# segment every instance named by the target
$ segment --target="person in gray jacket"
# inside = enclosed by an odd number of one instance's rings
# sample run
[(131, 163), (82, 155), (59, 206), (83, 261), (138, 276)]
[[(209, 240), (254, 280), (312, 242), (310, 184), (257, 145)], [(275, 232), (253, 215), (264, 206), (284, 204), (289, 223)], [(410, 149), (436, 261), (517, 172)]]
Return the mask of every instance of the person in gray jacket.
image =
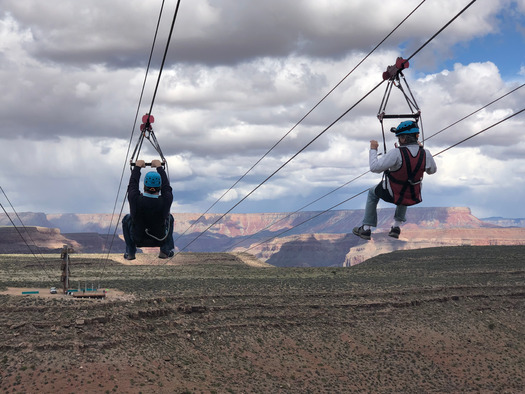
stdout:
[(388, 235), (394, 238), (399, 238), (401, 224), (406, 221), (406, 215), (407, 207), (422, 202), (421, 189), (424, 173), (433, 174), (437, 171), (437, 166), (430, 152), (418, 142), (419, 134), (419, 127), (415, 121), (403, 121), (395, 128), (391, 129), (399, 140), (395, 149), (391, 150), (382, 158), (378, 157), (378, 141), (374, 140), (370, 141), (369, 161), (370, 171), (376, 173), (383, 173), (383, 178), (379, 184), (369, 189), (362, 226), (353, 228), (354, 234), (366, 240), (371, 240), (371, 227), (377, 227), (377, 205), (380, 199), (396, 205), (393, 224)]

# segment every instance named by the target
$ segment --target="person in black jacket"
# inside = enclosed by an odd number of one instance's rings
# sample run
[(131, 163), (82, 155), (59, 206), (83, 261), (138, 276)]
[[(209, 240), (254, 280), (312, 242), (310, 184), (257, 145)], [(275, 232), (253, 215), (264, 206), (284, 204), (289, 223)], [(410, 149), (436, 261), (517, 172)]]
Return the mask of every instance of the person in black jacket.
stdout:
[(151, 167), (157, 169), (147, 173), (144, 179), (144, 195), (140, 192), (139, 188), (141, 169), (145, 167), (145, 161), (137, 160), (131, 174), (128, 189), (128, 199), (130, 207), (130, 214), (125, 215), (122, 221), (123, 232), (126, 244), (126, 252), (123, 257), (128, 260), (134, 260), (137, 247), (160, 247), (159, 258), (168, 258), (174, 256), (173, 227), (174, 219), (170, 212), (173, 196), (169, 180), (160, 160), (152, 160)]

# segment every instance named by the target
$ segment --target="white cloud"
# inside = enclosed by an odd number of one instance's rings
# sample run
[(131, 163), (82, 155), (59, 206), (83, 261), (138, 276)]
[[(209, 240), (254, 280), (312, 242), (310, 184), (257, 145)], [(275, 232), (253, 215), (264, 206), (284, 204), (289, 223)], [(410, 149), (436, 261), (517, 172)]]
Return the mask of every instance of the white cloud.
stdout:
[(119, 179), (124, 163), (122, 159), (125, 155), (125, 147), (122, 141), (107, 139), (99, 140), (88, 138), (63, 138), (53, 141), (32, 141), (23, 139), (7, 140), (0, 140), (0, 155), (3, 167), (10, 170), (0, 172), (0, 183), (13, 201), (16, 209), (20, 211), (73, 212), (108, 212), (111, 208), (110, 201), (114, 200), (118, 189)]
[[(200, 0), (182, 4), (153, 110), (155, 133), (169, 162), (170, 174), (176, 197), (175, 210), (204, 211), (284, 135), (394, 27), (420, 2), (369, 1), (365, 2), (303, 0), (298, 2), (266, 1), (254, 5), (231, 0), (210, 1)], [(16, 195), (13, 199), (21, 209), (52, 212), (71, 211), (108, 212), (112, 207), (124, 162), (159, 8), (147, 2), (114, 0), (109, 4), (88, 0), (80, 3), (58, 0), (52, 4), (34, 0), (3, 0), (0, 17), (0, 76), (3, 82), (0, 110), (2, 120), (0, 154), (5, 166), (19, 161), (31, 151), (31, 161), (25, 160), (14, 179), (0, 173), (0, 182)], [(502, 77), (499, 71), (503, 60), (488, 53), (483, 61), (444, 68), (443, 59), (454, 56), (453, 46), (500, 31), (498, 12), (514, 3), (523, 12), (523, 1), (500, 0), (475, 4), (413, 59), (405, 74), (423, 112), (426, 135), (432, 134), (519, 85)], [(266, 211), (278, 208), (288, 209), (313, 199), (367, 171), (367, 150), (370, 139), (381, 140), (381, 130), (376, 115), (384, 89), (382, 85), (257, 191), (242, 210)], [(271, 152), (219, 205), (225, 211), (290, 158), (381, 81), (381, 73), (400, 55), (409, 55), (464, 7), (453, 0), (426, 3), (372, 56), (337, 88), (314, 112)], [(452, 185), (466, 192), (447, 197), (449, 205), (470, 203), (464, 198), (475, 185), (452, 174), (461, 165), (464, 177), (491, 192), (490, 185), (510, 187), (503, 174), (513, 173), (525, 151), (525, 136), (515, 132), (525, 125), (521, 115), (438, 157), (440, 169), (424, 188), (436, 194)], [(525, 95), (521, 90), (428, 141), (427, 146), (434, 153), (521, 109)], [(158, 41), (138, 117), (149, 110), (161, 55), (176, 1), (167, 1)], [(347, 196), (378, 181), (375, 175), (365, 176), (348, 187)], [(492, 175), (486, 185), (476, 169), (489, 163)], [(391, 110), (404, 109), (404, 101), (392, 98)], [(157, 154), (147, 145), (141, 153), (150, 160)], [(395, 138), (387, 132), (387, 146), (392, 147)], [(361, 209), (362, 200), (350, 203)], [(33, 193), (34, 189), (40, 190), (38, 200)]]

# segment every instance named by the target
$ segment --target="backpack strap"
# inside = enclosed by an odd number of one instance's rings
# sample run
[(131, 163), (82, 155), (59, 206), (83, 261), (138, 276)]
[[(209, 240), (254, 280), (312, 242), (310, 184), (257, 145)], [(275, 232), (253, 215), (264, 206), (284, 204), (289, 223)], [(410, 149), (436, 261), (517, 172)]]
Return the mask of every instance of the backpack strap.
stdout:
[(426, 154), (425, 150), (421, 147), (420, 146), (418, 153), (419, 155), (418, 160), (414, 169), (411, 173), (410, 170), (410, 162), (408, 167), (409, 171), (409, 178), (408, 180), (411, 185), (415, 185), (421, 183), (421, 179), (417, 181), (414, 181), (413, 177), (418, 173), (421, 168), (421, 167), (425, 161), (426, 163)]
[(422, 180), (414, 181), (414, 177), (418, 172), (426, 159), (426, 153), (422, 147), (419, 147), (418, 154), (418, 160), (413, 170), (412, 168), (409, 150), (407, 147), (399, 147), (400, 151), (404, 165), (406, 165), (408, 181), (400, 181), (390, 176), (389, 177), (390, 182), (402, 185), (397, 201), (393, 202), (397, 205), (401, 203), (405, 194), (408, 190), (410, 191), (412, 200), (416, 201), (417, 197), (415, 191), (415, 185), (420, 184)]

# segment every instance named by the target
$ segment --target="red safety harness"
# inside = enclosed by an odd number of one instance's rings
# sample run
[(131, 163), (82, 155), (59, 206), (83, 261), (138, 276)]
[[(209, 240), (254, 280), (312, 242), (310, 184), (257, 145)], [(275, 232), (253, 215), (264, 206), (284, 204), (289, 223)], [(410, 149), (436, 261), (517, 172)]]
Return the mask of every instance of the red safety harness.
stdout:
[(422, 201), (421, 192), (421, 184), (425, 169), (426, 157), (426, 153), (424, 149), (420, 147), (416, 156), (412, 156), (407, 147), (399, 147), (402, 159), (402, 165), (397, 171), (385, 171), (385, 175), (389, 180), (393, 195), (393, 203), (397, 205), (402, 205), (409, 206), (417, 204)]

